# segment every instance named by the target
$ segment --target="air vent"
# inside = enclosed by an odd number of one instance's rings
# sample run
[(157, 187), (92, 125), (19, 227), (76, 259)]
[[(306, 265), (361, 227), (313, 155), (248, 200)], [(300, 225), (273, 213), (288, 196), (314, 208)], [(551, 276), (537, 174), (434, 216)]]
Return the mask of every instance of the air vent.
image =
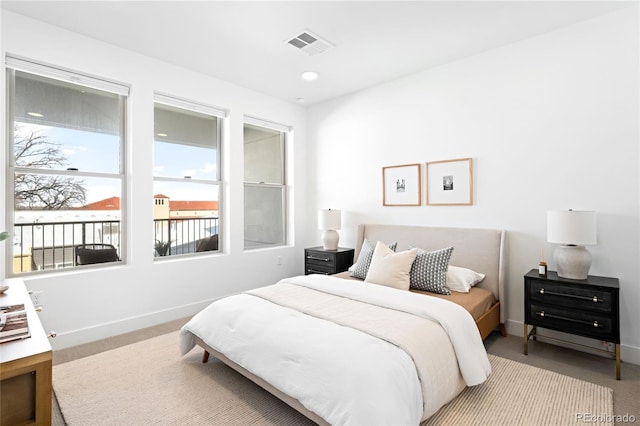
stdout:
[(310, 55), (321, 53), (335, 45), (331, 43), (308, 30), (304, 30), (300, 33), (286, 41), (287, 43), (304, 52)]

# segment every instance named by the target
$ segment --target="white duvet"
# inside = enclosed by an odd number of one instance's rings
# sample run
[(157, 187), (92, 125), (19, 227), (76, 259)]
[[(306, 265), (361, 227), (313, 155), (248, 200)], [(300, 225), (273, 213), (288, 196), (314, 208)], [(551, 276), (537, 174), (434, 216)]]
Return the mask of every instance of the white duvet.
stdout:
[[(194, 347), (193, 335), (197, 336), (210, 346), (288, 395), (333, 425), (417, 425), (456, 395), (465, 384), (471, 386), (484, 382), (492, 370), (474, 320), (463, 308), (447, 301), (381, 286), (318, 275), (287, 278), (274, 286), (296, 285), (408, 313), (437, 322), (448, 333), (450, 344), (445, 337), (429, 349), (434, 352), (415, 360), (399, 346), (351, 327), (341, 325), (271, 302), (260, 295), (260, 289), (218, 300), (203, 310), (184, 326), (181, 335), (181, 352), (185, 354)], [(427, 365), (421, 370), (431, 372), (420, 377), (415, 366), (418, 361)], [(458, 363), (451, 359), (454, 352)]]

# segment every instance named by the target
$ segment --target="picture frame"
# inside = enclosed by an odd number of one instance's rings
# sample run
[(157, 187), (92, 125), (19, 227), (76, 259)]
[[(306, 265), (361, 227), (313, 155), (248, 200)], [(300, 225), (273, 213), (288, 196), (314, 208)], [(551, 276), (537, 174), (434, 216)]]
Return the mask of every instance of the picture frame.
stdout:
[(383, 206), (420, 206), (422, 189), (421, 186), (421, 163), (393, 166), (387, 166), (382, 168), (383, 180)]
[(473, 169), (472, 158), (460, 158), (458, 159), (435, 161), (426, 163), (426, 185), (427, 189), (426, 204), (431, 205), (451, 206), (462, 205), (473, 205)]

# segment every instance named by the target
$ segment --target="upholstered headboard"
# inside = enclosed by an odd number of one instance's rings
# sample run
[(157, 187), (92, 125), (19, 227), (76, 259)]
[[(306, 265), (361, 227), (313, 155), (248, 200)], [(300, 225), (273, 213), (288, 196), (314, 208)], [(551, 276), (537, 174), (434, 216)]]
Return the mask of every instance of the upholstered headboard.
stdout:
[(497, 300), (501, 301), (500, 308), (500, 323), (506, 322), (506, 299), (504, 291), (504, 281), (506, 276), (505, 245), (505, 231), (492, 229), (456, 228), (374, 224), (360, 224), (358, 228), (354, 259), (358, 258), (359, 252), (365, 239), (373, 243), (380, 241), (387, 243), (397, 242), (397, 251), (407, 250), (411, 247), (417, 247), (430, 251), (452, 246), (454, 248), (450, 261), (450, 265), (465, 267), (486, 274), (485, 278), (478, 286), (493, 292)]

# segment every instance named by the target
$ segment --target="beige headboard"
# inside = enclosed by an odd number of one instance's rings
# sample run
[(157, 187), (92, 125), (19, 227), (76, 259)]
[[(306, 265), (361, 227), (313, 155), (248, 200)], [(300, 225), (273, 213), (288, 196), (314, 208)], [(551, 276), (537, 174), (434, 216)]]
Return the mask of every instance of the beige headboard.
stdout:
[(373, 224), (360, 224), (358, 228), (354, 259), (356, 260), (365, 238), (374, 244), (378, 241), (388, 243), (397, 242), (397, 251), (407, 250), (411, 247), (417, 247), (430, 251), (453, 246), (454, 248), (450, 261), (450, 265), (465, 267), (486, 274), (485, 279), (477, 286), (490, 290), (500, 302), (500, 323), (506, 322), (506, 299), (504, 291), (504, 281), (506, 276), (505, 245), (505, 231), (492, 229), (456, 228), (417, 226)]

